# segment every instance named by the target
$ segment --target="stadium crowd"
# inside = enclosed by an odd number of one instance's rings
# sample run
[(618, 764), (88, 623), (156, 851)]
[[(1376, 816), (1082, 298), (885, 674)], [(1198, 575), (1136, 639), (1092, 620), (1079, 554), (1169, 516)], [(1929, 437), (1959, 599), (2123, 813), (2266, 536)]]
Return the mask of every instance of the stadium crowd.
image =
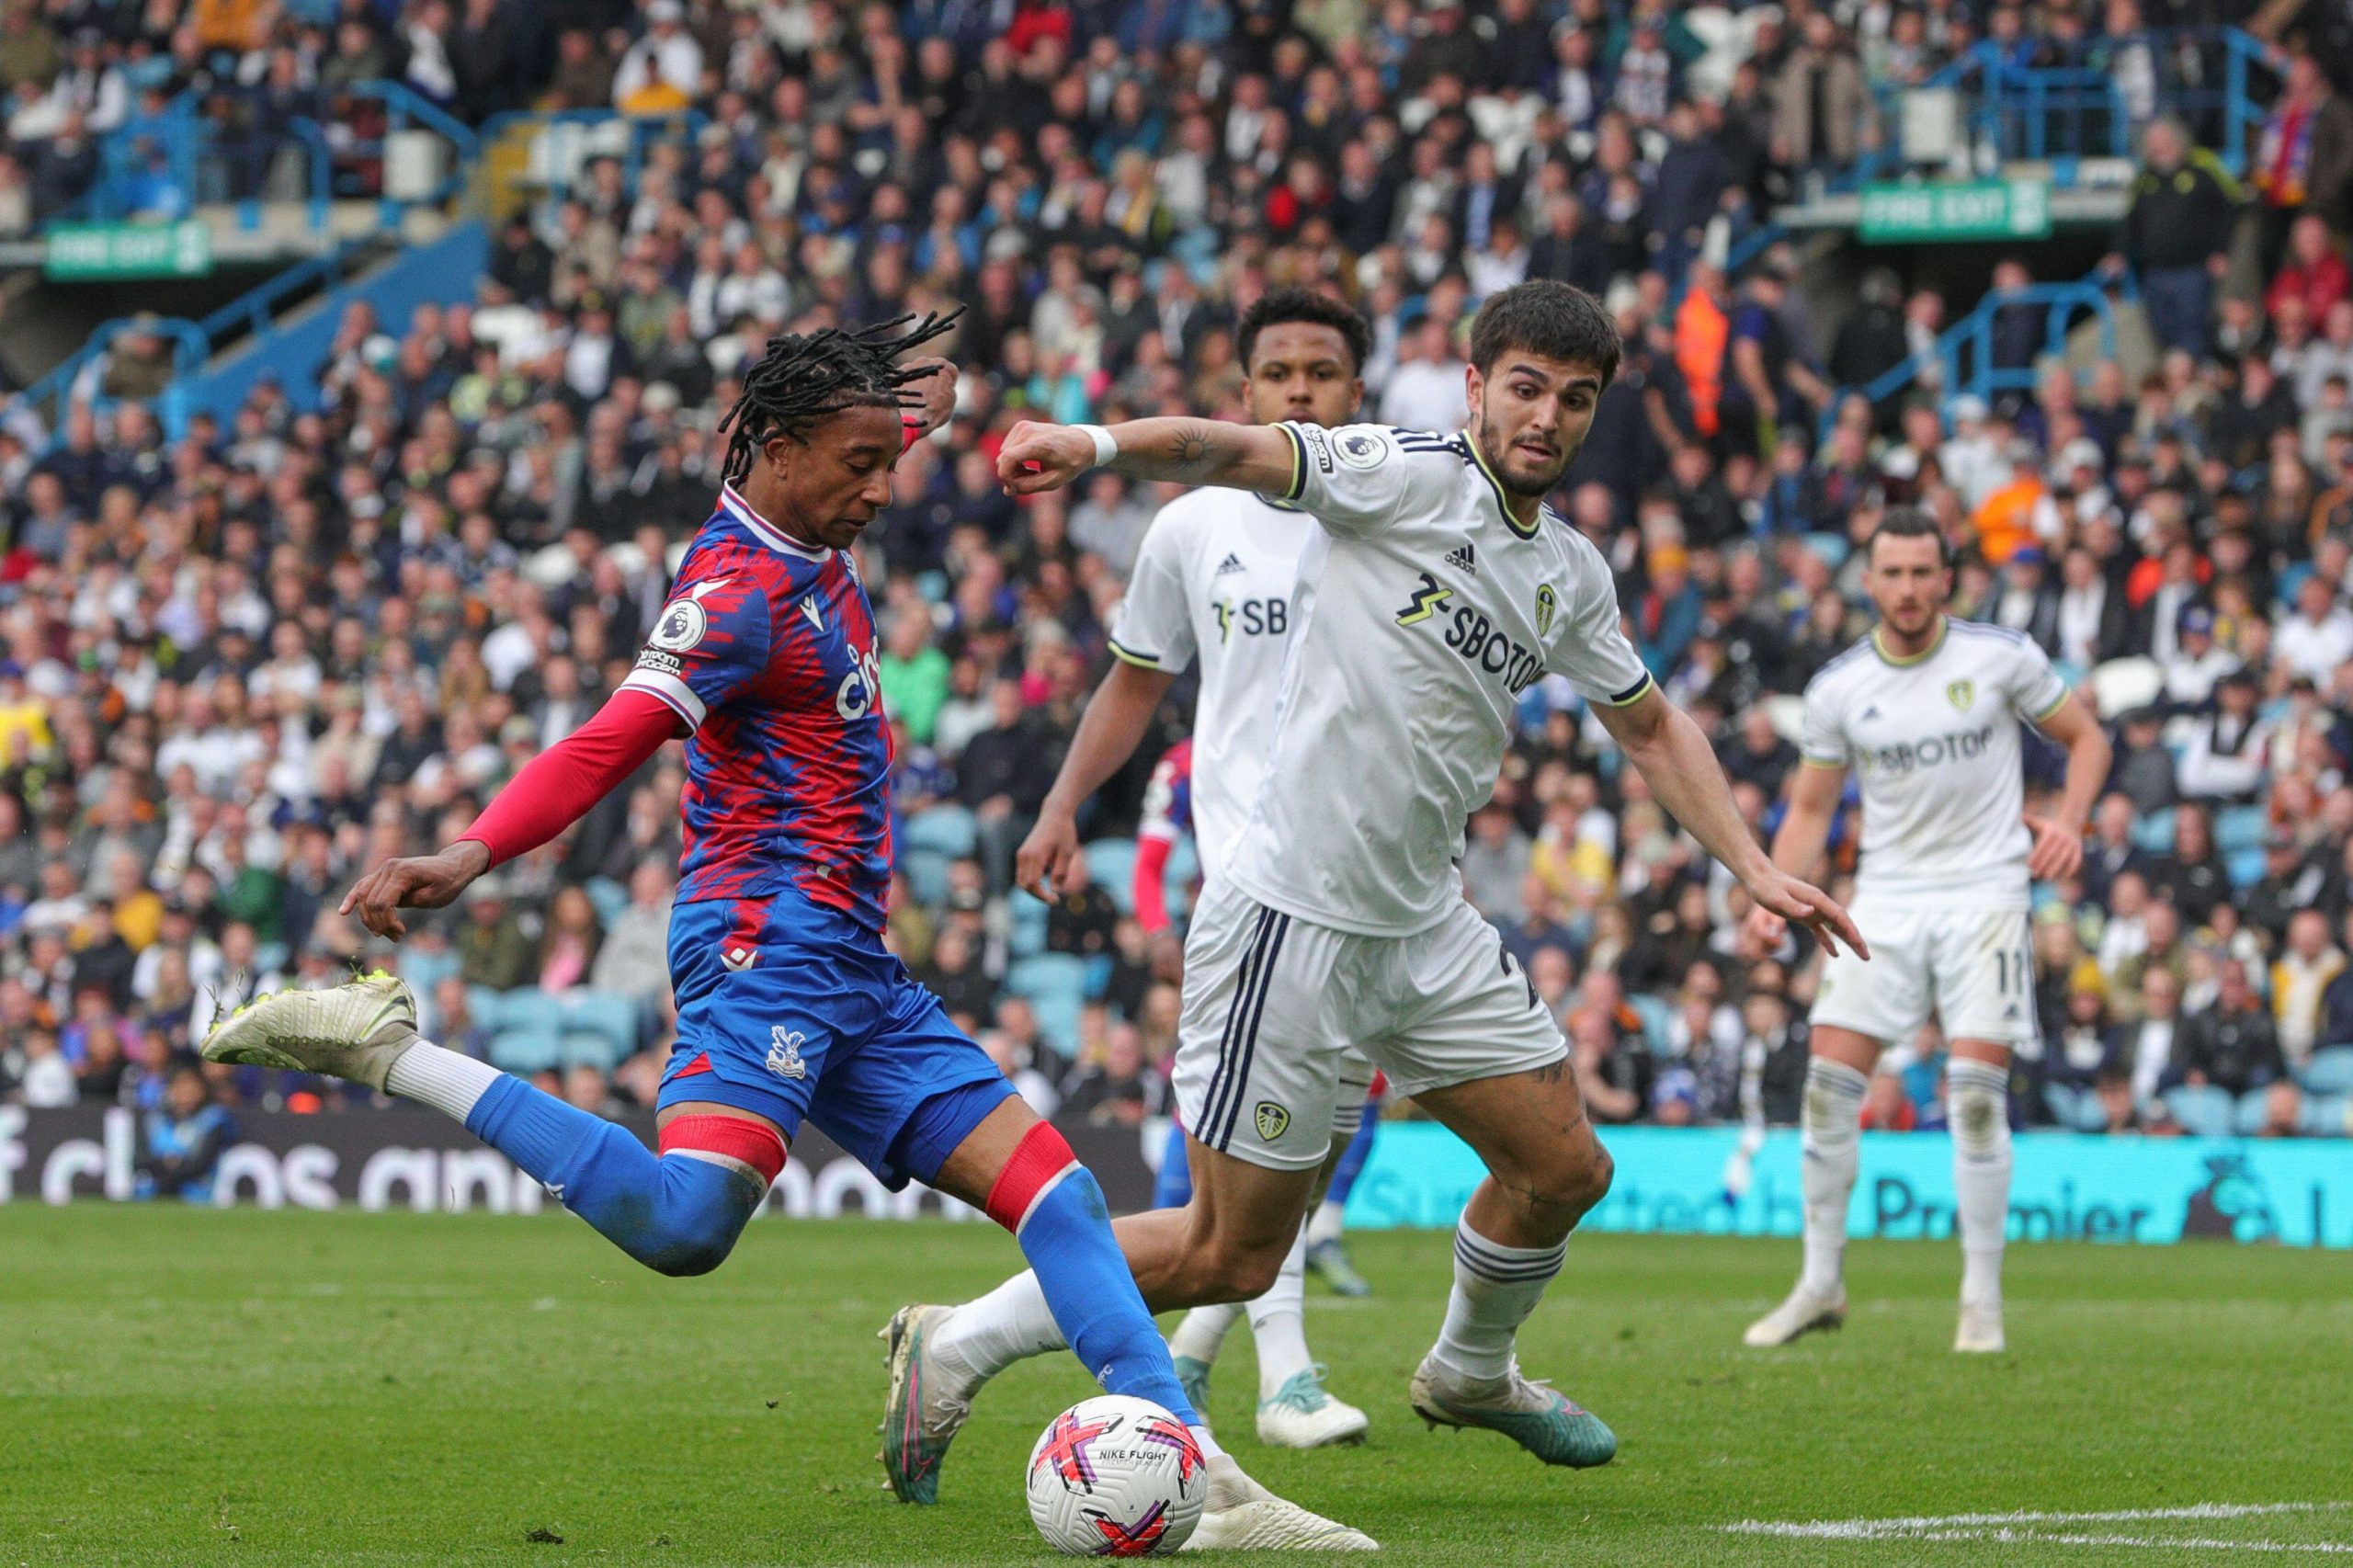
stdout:
[[(475, 116), (529, 103), (701, 111), (701, 129), (585, 168), (499, 226), (478, 298), (386, 329), (356, 303), (316, 373), (316, 412), (266, 382), (225, 425), (199, 414), (176, 440), (136, 401), (75, 408), (50, 432), (19, 403), (0, 417), (0, 1097), (29, 1104), (203, 1102), (171, 1078), (214, 1017), (258, 992), (387, 962), (417, 986), (431, 1034), (611, 1113), (651, 1104), (671, 1022), (664, 953), (683, 776), (673, 747), (561, 841), (502, 869), (393, 950), (368, 948), (335, 903), (369, 865), (449, 842), (519, 764), (582, 723), (627, 671), (685, 540), (710, 508), (733, 374), (773, 332), (961, 304), (959, 417), (907, 454), (862, 548), (898, 745), (893, 946), (1042, 1108), (1127, 1121), (1165, 1109), (1181, 949), (1134, 920), (1128, 866), (1148, 774), (1190, 709), (1180, 681), (1156, 736), (1092, 808), (1095, 884), (1048, 909), (1009, 887), (1011, 861), (1105, 659), (1104, 630), (1161, 494), (1110, 475), (1017, 505), (993, 483), (992, 454), (1013, 421), (1239, 412), (1234, 315), (1278, 284), (1336, 290), (1371, 321), (1366, 416), (1416, 428), (1460, 423), (1467, 324), (1484, 293), (1536, 275), (1593, 289), (1620, 321), (1628, 356), (1555, 506), (1608, 555), (1643, 659), (1710, 731), (1759, 832), (1770, 832), (1795, 755), (1790, 709), (1813, 672), (1865, 631), (1857, 546), (1889, 506), (1926, 507), (1960, 552), (1955, 612), (2025, 630), (2102, 704), (2119, 755), (2079, 879), (2038, 892), (2043, 1053), (2017, 1067), (2016, 1118), (2107, 1131), (2177, 1130), (2169, 1089), (2245, 1097), (2250, 1131), (2342, 1131), (2343, 1099), (2297, 1086), (2325, 1048), (2353, 1043), (2353, 108), (2307, 59), (2290, 65), (2244, 191), (2160, 118), (2118, 256), (2141, 278), (2163, 358), (2137, 382), (2113, 360), (1995, 403), (1920, 385), (1880, 408), (1848, 392), (1934, 335), (1946, 301), (1875, 272), (1844, 314), (1804, 294), (1786, 244), (1727, 277), (1721, 261), (1792, 178), (1871, 135), (1869, 90), (2020, 24), (2013, 7), (1791, 5), (1726, 63), (1667, 5), (941, 1), (567, 7), (422, 0), (391, 22), (356, 0), (326, 19), (232, 1), (119, 8), (8, 0), (0, 9), (14, 179), (50, 211), (59, 150), (124, 91), (167, 93), (224, 47), (223, 94), (360, 79), (351, 52)], [(1464, 882), (1563, 1020), (1597, 1119), (1794, 1122), (1811, 959), (1743, 947), (1740, 894), (1662, 814), (1563, 685), (1535, 686), (1494, 801), (1465, 826)], [(1890, 1060), (1866, 1113), (1884, 1129), (1939, 1124), (1934, 1036)], [(210, 1098), (230, 1107), (334, 1108), (349, 1090), (251, 1069), (207, 1069)], [(2136, 30), (2133, 0), (2078, 18), (2078, 41)], [(2220, 227), (2184, 231), (2162, 208), (2219, 200)], [(506, 54), (468, 40), (506, 22)]]

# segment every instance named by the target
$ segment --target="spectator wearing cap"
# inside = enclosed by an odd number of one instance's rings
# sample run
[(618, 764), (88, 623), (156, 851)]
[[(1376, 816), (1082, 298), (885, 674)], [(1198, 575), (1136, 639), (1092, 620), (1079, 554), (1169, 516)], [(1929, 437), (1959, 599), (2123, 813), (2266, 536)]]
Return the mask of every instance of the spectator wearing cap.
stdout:
[(2267, 838), (2263, 874), (2236, 903), (2247, 926), (2267, 935), (2275, 945), (2284, 940), (2295, 914), (2315, 908), (2327, 890), (2327, 869), (2316, 862), (2295, 827), (2283, 822), (2272, 827)]
[(2110, 265), (2130, 264), (2137, 274), (2151, 329), (2162, 347), (2202, 356), (2209, 337), (2213, 286), (2226, 272), (2240, 195), (2238, 186), (2211, 153), (2194, 147), (2181, 122), (2167, 116), (2152, 122), (2143, 136), (2143, 161)]
[(1769, 456), (1783, 425), (1801, 421), (1806, 410), (1827, 408), (1833, 393), (1805, 361), (1801, 346), (1792, 340), (1782, 312), (1788, 299), (1789, 277), (1783, 261), (1769, 256), (1751, 267), (1730, 316), (1720, 378), (1719, 420), (1724, 451)]
[(2216, 641), (2216, 619), (2211, 609), (2203, 604), (2193, 604), (2182, 611), (2173, 655), (2162, 660), (2165, 675), (2163, 693), (2170, 708), (2177, 712), (2205, 708), (2222, 681), (2241, 669), (2239, 659)]
[(630, 114), (664, 113), (691, 106), (700, 88), (704, 62), (703, 47), (684, 26), (685, 13), (679, 0), (652, 0), (644, 6), (645, 29), (623, 54), (613, 76), (613, 104)]

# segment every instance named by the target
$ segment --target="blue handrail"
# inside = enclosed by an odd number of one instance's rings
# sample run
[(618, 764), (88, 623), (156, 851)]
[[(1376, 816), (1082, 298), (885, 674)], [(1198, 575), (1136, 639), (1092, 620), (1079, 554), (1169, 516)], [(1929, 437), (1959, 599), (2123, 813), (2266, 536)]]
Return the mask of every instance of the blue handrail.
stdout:
[[(143, 322), (131, 318), (117, 318), (99, 324), (81, 348), (10, 400), (35, 409), (53, 433), (64, 424), (64, 415), (77, 382), (109, 348), (116, 338), (132, 331), (151, 332), (174, 340), (174, 381), (199, 369), (210, 355), (210, 339), (201, 324), (180, 318), (165, 318)], [(95, 413), (112, 406), (115, 400), (93, 394), (87, 401)], [(167, 389), (163, 404), (167, 420), (176, 414)]]
[[(1933, 366), (1940, 370), (1943, 402), (1967, 392), (1989, 401), (1998, 392), (2032, 388), (2042, 360), (2065, 352), (2067, 335), (2080, 313), (2088, 310), (2098, 323), (2102, 358), (2113, 359), (2116, 354), (2116, 315), (2111, 289), (2128, 301), (2138, 294), (2130, 274), (2120, 278), (2097, 271), (2071, 282), (2032, 284), (2023, 289), (1987, 294), (1969, 313), (1948, 326), (1929, 347), (1922, 349), (1860, 388), (1838, 388), (1823, 417), (1820, 434), (1826, 438), (1839, 405), (1858, 393), (1876, 406), (1899, 394)], [(2041, 309), (2044, 312), (2042, 347), (2027, 365), (1996, 367), (1993, 362), (1994, 329), (2004, 309)]]
[[(628, 126), (627, 141), (621, 154), (626, 183), (634, 187), (649, 146), (665, 140), (697, 138), (712, 121), (701, 111), (688, 108), (654, 115), (631, 115), (609, 109), (543, 111), (514, 111), (492, 117), (480, 129), (481, 142), (486, 146), (517, 127), (529, 127), (536, 135), (559, 125), (601, 128), (619, 123)], [(569, 191), (569, 177), (560, 177), (549, 186), (550, 198), (561, 201)]]
[[(2055, 183), (2073, 184), (2081, 157), (2131, 157), (2136, 132), (2156, 113), (2173, 113), (2185, 119), (2233, 175), (2243, 175), (2265, 111), (2251, 97), (2252, 67), (2279, 73), (2279, 51), (2239, 28), (2220, 27), (2150, 28), (2115, 40), (2103, 36), (2087, 40), (2078, 64), (2020, 66), (1991, 40), (1982, 40), (1914, 86), (1881, 83), (1872, 88), (1884, 134), (1880, 143), (1826, 179), (1826, 189), (1846, 192), (1870, 181), (1899, 177), (1912, 167), (1901, 144), (1901, 100), (1909, 91), (1950, 88), (1965, 96), (1963, 121), (1973, 161), (1985, 149), (2001, 160), (2051, 161)], [(2138, 101), (2143, 79), (2150, 88), (2147, 101)]]
[[(131, 119), (107, 135), (99, 143), (99, 172), (87, 191), (52, 219), (108, 221), (129, 215), (139, 178), (152, 172), (160, 154), (164, 173), (186, 207), (199, 201), (219, 140), (215, 126), (202, 109), (210, 90), (190, 87), (153, 113)], [(439, 204), (463, 187), (482, 142), (476, 131), (403, 82), (384, 80), (350, 84), (340, 96), (379, 100), (386, 107), (388, 134), (416, 125), (440, 136), (455, 149), (451, 171), (424, 200)], [(290, 122), (290, 133), (303, 145), (308, 165), (310, 223), (315, 233), (325, 229), (336, 149), (324, 126), (304, 116)], [(346, 142), (340, 151), (361, 157), (381, 153), (381, 138)], [(406, 203), (385, 198), (382, 217), (387, 225), (397, 223)]]

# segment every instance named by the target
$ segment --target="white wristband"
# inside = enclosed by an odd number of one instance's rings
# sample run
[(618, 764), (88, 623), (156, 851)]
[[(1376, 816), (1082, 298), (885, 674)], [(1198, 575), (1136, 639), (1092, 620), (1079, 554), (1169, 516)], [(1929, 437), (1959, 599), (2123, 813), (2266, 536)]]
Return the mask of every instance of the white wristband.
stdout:
[(1083, 425), (1073, 427), (1090, 435), (1095, 446), (1095, 456), (1091, 466), (1099, 468), (1108, 466), (1114, 461), (1120, 450), (1117, 441), (1107, 427), (1095, 425)]

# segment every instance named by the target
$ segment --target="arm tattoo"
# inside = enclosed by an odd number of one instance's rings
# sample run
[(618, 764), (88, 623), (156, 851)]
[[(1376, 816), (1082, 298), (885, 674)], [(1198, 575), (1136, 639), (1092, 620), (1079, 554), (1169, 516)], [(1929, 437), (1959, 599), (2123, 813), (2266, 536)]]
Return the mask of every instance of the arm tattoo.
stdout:
[(1210, 457), (1212, 430), (1203, 422), (1188, 420), (1181, 424), (1175, 432), (1166, 448), (1169, 479), (1194, 480), (1206, 476), (1213, 467)]

